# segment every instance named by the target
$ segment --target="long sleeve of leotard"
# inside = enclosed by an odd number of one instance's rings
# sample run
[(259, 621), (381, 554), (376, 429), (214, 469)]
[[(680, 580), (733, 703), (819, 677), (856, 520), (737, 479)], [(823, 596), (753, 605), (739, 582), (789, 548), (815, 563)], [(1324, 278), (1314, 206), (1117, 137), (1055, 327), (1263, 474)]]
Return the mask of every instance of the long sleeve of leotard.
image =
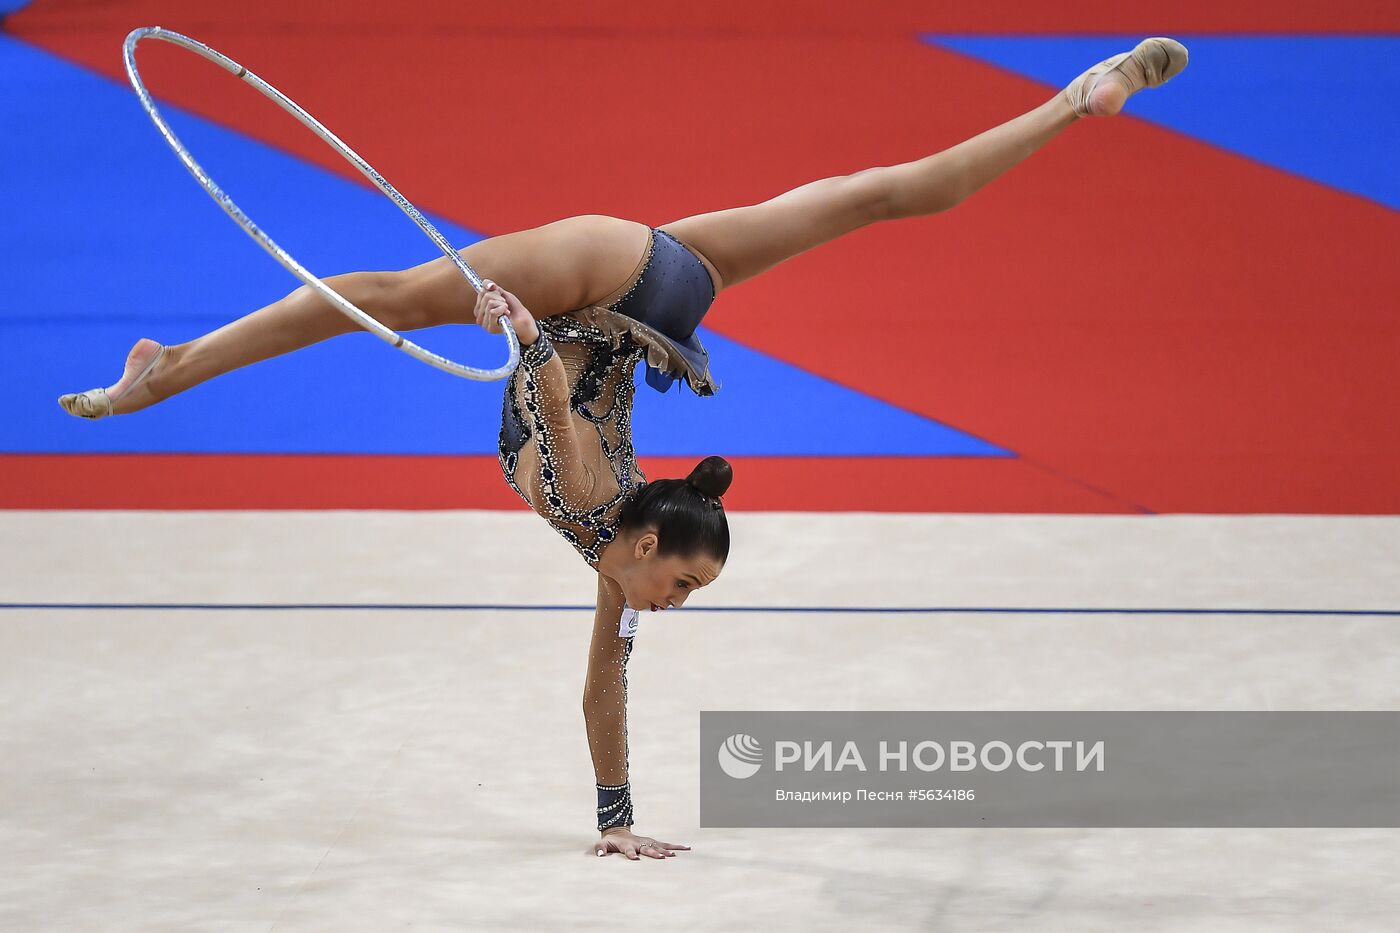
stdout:
[(536, 341), (521, 351), (522, 386), (521, 413), (537, 440), (539, 469), (535, 476), (524, 478), (534, 509), (547, 517), (568, 521), (586, 509), (594, 482), (592, 474), (583, 461), (579, 439), (571, 411), (571, 392), (565, 368), (547, 335), (541, 332)]
[(634, 637), (619, 637), (619, 625), (626, 604), (621, 590), (606, 577), (599, 575), (598, 600), (590, 647), (583, 701), (588, 740), (594, 765), (598, 803), (598, 830), (617, 826), (630, 826), (633, 822), (629, 775), (626, 708), (627, 694), (626, 665), (632, 651)]

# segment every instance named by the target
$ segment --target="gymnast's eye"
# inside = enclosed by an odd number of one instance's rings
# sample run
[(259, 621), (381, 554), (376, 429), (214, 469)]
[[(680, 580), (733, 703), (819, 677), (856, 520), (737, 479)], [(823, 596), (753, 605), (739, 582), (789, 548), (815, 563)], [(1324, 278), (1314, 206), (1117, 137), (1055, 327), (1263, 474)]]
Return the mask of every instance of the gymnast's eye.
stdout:
[(686, 589), (688, 586), (687, 582), (682, 580), (683, 581), (676, 581), (681, 589)]

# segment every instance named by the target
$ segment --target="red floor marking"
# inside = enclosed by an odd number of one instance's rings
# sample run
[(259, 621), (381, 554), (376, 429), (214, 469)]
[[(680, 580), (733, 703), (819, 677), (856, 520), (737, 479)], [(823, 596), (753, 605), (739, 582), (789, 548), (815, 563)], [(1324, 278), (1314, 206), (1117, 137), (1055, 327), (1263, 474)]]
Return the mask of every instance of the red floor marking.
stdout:
[[(497, 461), (490, 457), (443, 457), (297, 455), (0, 455), (0, 509), (526, 509), (525, 505), (503, 481)], [(732, 458), (736, 481), (724, 501), (734, 511), (1017, 512), (1103, 513), (1133, 511), (1093, 492), (1065, 483), (1013, 458)], [(649, 477), (684, 476), (697, 462), (689, 458), (642, 458), (641, 465)]]
[[(1400, 435), (1383, 400), (1400, 394), (1400, 335), (1393, 296), (1400, 293), (1400, 216), (1374, 203), (1277, 171), (1136, 120), (1077, 125), (1025, 164), (947, 215), (867, 228), (745, 284), (706, 321), (720, 332), (851, 387), (961, 428), (1157, 512), (1400, 512)], [(946, 60), (927, 83), (975, 86), (981, 103), (1013, 115), (1043, 95), (1034, 84), (974, 63)], [(841, 270), (864, 306), (879, 310), (885, 347), (919, 348), (904, 358), (870, 367), (843, 342), (850, 299), (829, 287), (831, 269)]]
[[(1400, 438), (1383, 403), (1400, 392), (1400, 334), (1391, 311), (1400, 287), (1400, 219), (1390, 210), (1131, 119), (1077, 125), (1030, 161), (949, 214), (861, 230), (725, 294), (706, 323), (746, 345), (1018, 451), (1028, 461), (1158, 512), (1400, 512)], [(758, 201), (815, 178), (915, 158), (955, 143), (1044, 101), (1048, 89), (894, 30), (922, 14), (911, 3), (879, 14), (880, 33), (832, 30), (844, 13), (759, 12), (685, 13), (710, 34), (662, 26), (652, 12), (628, 20), (617, 3), (561, 16), (543, 33), (544, 14), (433, 5), (413, 29), (366, 29), (368, 6), (346, 3), (292, 31), (282, 4), (253, 3), (233, 14), (190, 13), (185, 5), (145, 0), (97, 10), (42, 2), (6, 22), (18, 35), (121, 80), (119, 38), (135, 23), (160, 22), (208, 41), (249, 65), (326, 121), (420, 205), (492, 234), (579, 213), (602, 212), (658, 223), (691, 213)], [(250, 90), (179, 50), (156, 47), (142, 57), (151, 87), (180, 104), (350, 176), (353, 171)], [(1320, 26), (1322, 8), (1192, 3), (1155, 18), (1152, 33), (1220, 28), (1245, 16), (1278, 29)], [(1042, 471), (981, 460), (965, 468), (1002, 473), (1012, 499), (1048, 497), (1028, 510), (1053, 511), (1069, 480), (1047, 492)], [(852, 300), (877, 311), (887, 358), (876, 366), (848, 349)], [(1368, 4), (1325, 8), (1332, 28), (1380, 29), (1397, 7)], [(1060, 11), (1009, 16), (1002, 5), (984, 14), (1027, 31), (1075, 31)], [(1113, 27), (1116, 6), (1094, 4), (1101, 32)], [(776, 33), (788, 14), (810, 30), (796, 37)], [(360, 26), (314, 30), (347, 15)]]
[[(421, 0), (388, 8), (378, 0), (244, 0), (222, 15), (236, 19), (243, 29), (338, 32), (370, 29), (389, 36), (405, 32), (606, 34), (709, 33), (721, 38), (759, 34), (799, 35), (838, 31), (842, 36), (924, 32), (1007, 34), (1162, 34), (1202, 32), (1301, 33), (1400, 32), (1400, 11), (1391, 0), (1296, 0), (1284, 5), (1272, 0), (1190, 0), (1132, 4), (1114, 0), (1087, 0), (1059, 5), (1037, 0), (1004, 0), (995, 4), (930, 3), (925, 0), (885, 0), (874, 4), (814, 3), (809, 0), (717, 0), (693, 4), (662, 4), (640, 0), (591, 0), (587, 3), (545, 0), (530, 3), (480, 2), (465, 6), (456, 0)], [(14, 17), (24, 29), (131, 28), (136, 24), (160, 24), (184, 31), (181, 25), (218, 19), (206, 9), (191, 13), (183, 0), (106, 0), (98, 6), (90, 0), (37, 0)]]

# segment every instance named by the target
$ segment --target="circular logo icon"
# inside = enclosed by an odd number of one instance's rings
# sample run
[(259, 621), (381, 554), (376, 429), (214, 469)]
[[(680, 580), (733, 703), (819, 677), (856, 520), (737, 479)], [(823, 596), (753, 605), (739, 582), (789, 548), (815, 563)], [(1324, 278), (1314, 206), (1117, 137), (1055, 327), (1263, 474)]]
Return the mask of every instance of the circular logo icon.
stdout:
[(721, 746), (718, 753), (718, 760), (721, 767), (728, 776), (738, 779), (748, 778), (758, 771), (761, 766), (763, 755), (759, 741), (747, 734), (735, 734), (727, 738)]

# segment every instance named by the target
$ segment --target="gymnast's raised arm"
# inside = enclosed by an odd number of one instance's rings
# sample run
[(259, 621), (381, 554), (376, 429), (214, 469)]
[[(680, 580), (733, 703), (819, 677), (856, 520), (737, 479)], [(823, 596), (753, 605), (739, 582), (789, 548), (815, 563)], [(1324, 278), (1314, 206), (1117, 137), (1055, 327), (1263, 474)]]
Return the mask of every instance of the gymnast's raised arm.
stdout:
[(534, 318), (517, 297), (490, 280), (485, 280), (474, 310), (475, 321), (490, 333), (501, 333), (499, 317), (506, 314), (515, 329), (521, 345), (520, 367), (524, 373), (521, 413), (539, 440), (539, 472), (523, 479), (532, 507), (544, 517), (565, 520), (587, 509), (595, 484), (595, 476), (583, 458), (578, 433), (572, 416), (568, 376), (547, 335), (541, 333)]

